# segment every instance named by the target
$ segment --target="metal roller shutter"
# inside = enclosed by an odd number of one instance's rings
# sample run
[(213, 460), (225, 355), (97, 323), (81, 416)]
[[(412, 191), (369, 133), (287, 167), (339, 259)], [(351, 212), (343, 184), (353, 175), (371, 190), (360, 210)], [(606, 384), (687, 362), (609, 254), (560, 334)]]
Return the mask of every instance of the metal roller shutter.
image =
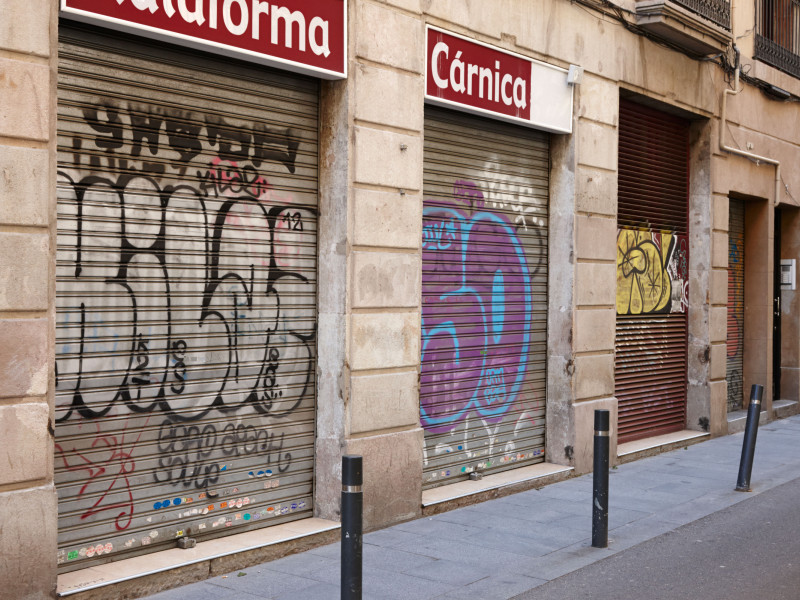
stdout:
[(425, 122), (422, 305), (422, 347), (420, 396), (421, 422), (425, 430), (424, 487), (432, 487), (468, 477), (472, 471), (491, 472), (543, 461), (545, 426), (549, 138), (546, 134), (464, 114), (427, 108)]
[(207, 538), (311, 516), (315, 421), (317, 166), (318, 83), (311, 80), (114, 34), (113, 38), (88, 29), (62, 28), (59, 50), (58, 101), (58, 189), (55, 476), (59, 499), (59, 562), (64, 571), (175, 545), (179, 537)]
[(688, 169), (689, 125), (686, 120), (622, 98), (620, 105), (618, 187), (617, 318), (616, 324), (615, 393), (619, 401), (618, 440), (624, 442), (682, 429), (685, 425), (687, 382), (688, 290)]
[(744, 245), (745, 205), (743, 200), (729, 199), (729, 233), (728, 285), (727, 330), (727, 366), (726, 370), (727, 392), (727, 411), (741, 410), (743, 406), (743, 382), (744, 296)]

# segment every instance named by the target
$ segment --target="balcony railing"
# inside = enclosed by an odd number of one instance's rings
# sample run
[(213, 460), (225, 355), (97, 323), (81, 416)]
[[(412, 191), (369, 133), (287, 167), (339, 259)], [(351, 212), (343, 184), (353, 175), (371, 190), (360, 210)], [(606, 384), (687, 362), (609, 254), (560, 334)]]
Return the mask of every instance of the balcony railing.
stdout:
[(683, 7), (725, 29), (730, 30), (730, 18), (731, 6), (730, 2), (723, 0), (675, 0), (675, 2)]
[(756, 23), (755, 58), (797, 77), (800, 77), (800, 0), (756, 0)]

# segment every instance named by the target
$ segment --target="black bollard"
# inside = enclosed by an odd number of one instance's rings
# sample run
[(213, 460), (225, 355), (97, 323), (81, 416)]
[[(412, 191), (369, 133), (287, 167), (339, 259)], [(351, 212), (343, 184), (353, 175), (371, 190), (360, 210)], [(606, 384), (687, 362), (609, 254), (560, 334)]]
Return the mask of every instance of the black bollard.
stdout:
[(357, 455), (344, 455), (342, 459), (341, 531), (341, 600), (362, 600), (362, 520), (363, 498), (362, 486), (363, 480), (362, 457)]
[(747, 416), (741, 457), (737, 483), (735, 490), (745, 492), (751, 491), (750, 480), (752, 469), (763, 394), (763, 386), (758, 384), (753, 384), (751, 388), (750, 401)]
[(594, 446), (593, 469), (593, 500), (592, 523), (592, 546), (598, 548), (608, 548), (608, 511), (609, 489), (609, 455), (610, 445), (609, 410), (594, 410)]

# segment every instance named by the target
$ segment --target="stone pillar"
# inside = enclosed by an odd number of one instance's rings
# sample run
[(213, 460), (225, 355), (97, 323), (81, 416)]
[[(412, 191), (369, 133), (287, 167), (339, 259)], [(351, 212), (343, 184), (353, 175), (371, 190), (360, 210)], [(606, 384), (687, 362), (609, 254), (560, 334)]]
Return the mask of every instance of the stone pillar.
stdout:
[[(611, 456), (616, 458), (616, 442), (617, 401), (614, 395), (614, 366), (616, 311), (617, 207), (618, 90), (616, 83), (586, 74), (580, 88), (580, 104), (575, 133), (577, 152), (575, 183), (574, 300), (574, 326), (572, 340), (574, 356), (574, 467), (578, 473), (592, 471), (594, 409), (610, 409), (612, 427)], [(550, 454), (550, 461), (560, 462), (557, 455)], [(552, 236), (560, 235), (554, 230)]]
[(418, 390), (421, 326), (421, 269), (424, 90), (424, 24), (416, 6), (408, 10), (366, 2), (353, 2), (350, 29), (354, 50), (348, 84), (352, 87), (352, 152), (350, 204), (352, 211), (348, 249), (347, 311), (349, 324), (347, 341), (348, 391), (346, 402), (345, 434), (347, 452), (364, 456), (364, 520), (368, 529), (419, 516), (421, 509), (423, 431), (419, 423), (419, 395)]
[(0, 571), (0, 596), (11, 598), (42, 598), (54, 596), (56, 583), (57, 503), (53, 479), (53, 407), (55, 198), (56, 4), (47, 0), (34, 0), (24, 3), (0, 0), (0, 203), (0, 385), (0, 554), (4, 563)]
[(744, 350), (743, 383), (745, 409), (752, 384), (760, 384), (764, 386), (763, 410), (772, 413), (772, 330), (774, 258), (773, 254), (774, 232), (774, 210), (769, 200), (753, 201), (745, 203), (745, 281)]
[(689, 217), (689, 299), (687, 428), (722, 435), (727, 434), (726, 375), (727, 353), (725, 319), (727, 314), (727, 248), (728, 204), (727, 197), (711, 194), (711, 136), (712, 126), (709, 121), (696, 121), (691, 125)]

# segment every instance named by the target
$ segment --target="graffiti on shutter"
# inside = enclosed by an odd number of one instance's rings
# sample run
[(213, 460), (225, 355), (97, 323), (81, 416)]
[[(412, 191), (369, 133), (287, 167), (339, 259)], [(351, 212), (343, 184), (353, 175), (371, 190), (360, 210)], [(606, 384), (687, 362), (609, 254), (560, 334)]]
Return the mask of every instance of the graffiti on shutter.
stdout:
[[(55, 458), (59, 505), (59, 563), (86, 565), (86, 560), (168, 544), (185, 535), (201, 536), (233, 526), (252, 526), (262, 519), (284, 520), (310, 514), (313, 461), (315, 341), (316, 167), (299, 150), (315, 124), (315, 110), (308, 126), (292, 128), (249, 117), (246, 94), (259, 89), (228, 90), (224, 77), (186, 84), (178, 67), (167, 75), (149, 73), (150, 60), (130, 60), (100, 86), (95, 69), (113, 69), (113, 55), (91, 64), (92, 50), (62, 44), (59, 89), (59, 128)], [(215, 98), (213, 93), (231, 94), (235, 100)]]
[(617, 243), (617, 288), (616, 309), (618, 315), (632, 315), (687, 312), (688, 306), (688, 241), (687, 236), (666, 231), (662, 232), (623, 228), (618, 230)]
[(420, 394), (420, 420), (425, 432), (425, 487), (464, 478), (474, 471), (491, 471), (541, 461), (544, 457), (544, 415), (547, 265), (547, 137), (538, 132), (519, 133), (514, 127), (429, 109), (426, 115), (425, 194), (423, 213), (422, 339)]

